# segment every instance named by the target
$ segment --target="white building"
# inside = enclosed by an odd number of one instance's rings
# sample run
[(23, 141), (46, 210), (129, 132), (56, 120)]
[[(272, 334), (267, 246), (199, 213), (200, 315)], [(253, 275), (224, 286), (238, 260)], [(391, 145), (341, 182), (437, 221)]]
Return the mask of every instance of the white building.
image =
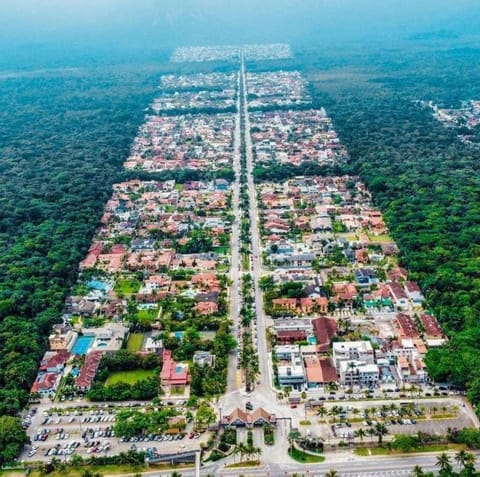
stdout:
[(276, 357), (279, 361), (291, 361), (300, 358), (300, 350), (298, 345), (277, 345), (274, 350)]
[(301, 390), (305, 384), (305, 375), (303, 366), (300, 361), (298, 362), (293, 362), (292, 364), (282, 365), (278, 366), (278, 378), (280, 386), (291, 386), (295, 389)]
[(368, 341), (352, 341), (350, 342), (334, 342), (332, 346), (333, 356), (333, 362), (338, 371), (341, 362), (352, 361), (360, 361), (366, 364), (375, 364), (375, 358), (374, 351), (370, 342)]
[(364, 361), (350, 360), (352, 361), (341, 361), (338, 369), (340, 376), (340, 380), (341, 384), (349, 386), (358, 385), (362, 387), (376, 387), (379, 381), (380, 375), (379, 367), (375, 364), (362, 362)]

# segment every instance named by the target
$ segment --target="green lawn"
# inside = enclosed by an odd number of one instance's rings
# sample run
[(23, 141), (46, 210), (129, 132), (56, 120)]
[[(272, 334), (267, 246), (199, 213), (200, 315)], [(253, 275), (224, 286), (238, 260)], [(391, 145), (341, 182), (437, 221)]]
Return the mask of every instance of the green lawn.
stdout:
[[(60, 470), (55, 470), (47, 475), (51, 477), (80, 477), (88, 471), (95, 473), (99, 472), (102, 475), (108, 474), (113, 475), (139, 475), (145, 468), (145, 466), (136, 466), (119, 464), (117, 465), (91, 466), (80, 466), (78, 467), (68, 466), (66, 471)], [(37, 477), (44, 475), (40, 470), (36, 469), (31, 472), (30, 476)], [(9, 477), (13, 476), (15, 474), (5, 474)], [(25, 475), (23, 471), (22, 475)]]
[(140, 370), (124, 371), (119, 371), (110, 373), (106, 383), (108, 385), (117, 384), (115, 383), (122, 382), (127, 383), (132, 385), (141, 380), (151, 377), (155, 374), (153, 370)]
[(228, 272), (229, 266), (221, 263), (217, 263), (215, 267), (216, 271), (222, 273)]
[(314, 455), (308, 454), (299, 450), (295, 448), (294, 448), (289, 452), (290, 457), (298, 462), (303, 463), (320, 463), (324, 461), (326, 457), (319, 455)]
[(432, 445), (421, 446), (415, 449), (411, 449), (406, 452), (398, 450), (390, 450), (385, 447), (357, 448), (354, 451), (355, 454), (361, 456), (367, 456), (390, 455), (409, 454), (413, 453), (434, 452), (439, 452), (451, 450), (457, 450), (462, 449), (465, 447), (460, 445), (444, 444), (430, 444)]
[(139, 320), (148, 320), (152, 321), (156, 318), (158, 314), (159, 308), (157, 305), (155, 308), (151, 309), (141, 309), (137, 311), (137, 316)]
[(123, 295), (132, 294), (138, 292), (141, 286), (141, 284), (138, 280), (130, 278), (122, 278), (117, 281), (114, 288), (114, 291)]
[(375, 243), (379, 243), (392, 242), (392, 238), (387, 234), (383, 234), (377, 235), (369, 233), (367, 233), (368, 236), (371, 242)]
[(227, 465), (226, 464), (225, 468), (235, 468), (250, 467), (254, 467), (260, 465), (260, 461), (258, 460), (246, 460), (248, 461), (244, 461)]
[(143, 333), (131, 333), (129, 336), (127, 343), (127, 350), (135, 352), (136, 351), (140, 351), (140, 350), (142, 346), (144, 336)]
[(206, 340), (212, 340), (215, 338), (216, 334), (216, 332), (214, 331), (201, 331), (199, 332), (201, 339)]
[(213, 248), (213, 251), (219, 254), (221, 254), (228, 255), (230, 251), (229, 247), (227, 246), (219, 246)]
[(241, 258), (242, 270), (245, 271), (249, 271), (250, 267), (250, 258), (248, 254), (246, 253), (242, 253)]

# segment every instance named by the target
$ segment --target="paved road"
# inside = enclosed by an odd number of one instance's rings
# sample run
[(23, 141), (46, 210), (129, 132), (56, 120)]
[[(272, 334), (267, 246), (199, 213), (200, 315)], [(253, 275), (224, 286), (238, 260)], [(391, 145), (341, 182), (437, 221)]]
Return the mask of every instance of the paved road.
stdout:
[[(394, 457), (384, 457), (368, 458), (353, 457), (348, 453), (338, 453), (340, 454), (328, 455), (325, 463), (304, 465), (292, 462), (291, 464), (269, 464), (261, 465), (255, 468), (235, 469), (225, 469), (223, 465), (218, 463), (202, 466), (201, 475), (230, 476), (291, 476), (296, 473), (310, 476), (323, 477), (328, 470), (333, 469), (337, 470), (339, 476), (346, 477), (409, 477), (414, 466), (419, 465), (426, 471), (438, 471), (436, 464), (437, 454)], [(170, 476), (170, 473), (161, 473), (156, 472), (145, 472), (141, 475), (165, 477)], [(181, 470), (182, 476), (189, 477), (195, 475), (192, 469)], [(450, 453), (454, 469), (458, 471), (458, 467), (454, 462), (453, 453)]]
[[(241, 274), (239, 270), (240, 264), (240, 242), (239, 225), (240, 221), (239, 198), (240, 154), (241, 133), (240, 124), (240, 97), (237, 100), (237, 112), (235, 120), (233, 169), (235, 173), (235, 180), (233, 184), (232, 208), (235, 219), (232, 225), (231, 242), (231, 263), (230, 278), (232, 283), (230, 287), (230, 317), (233, 323), (233, 327), (235, 335), (238, 341), (237, 331), (239, 328), (240, 317), (239, 313), (240, 309), (240, 296), (239, 294), (241, 286), (240, 282)], [(227, 393), (231, 393), (239, 390), (240, 384), (239, 376), (240, 374), (237, 369), (237, 362), (236, 351), (231, 353), (228, 371), (227, 384)], [(240, 73), (237, 81), (240, 82)]]
[[(252, 254), (250, 258), (251, 268), (250, 272), (254, 282), (254, 296), (256, 312), (256, 338), (254, 338), (257, 348), (260, 372), (257, 381), (261, 384), (256, 384), (251, 397), (244, 396), (242, 392), (242, 386), (239, 382), (239, 374), (236, 369), (236, 358), (233, 357), (229, 368), (227, 393), (219, 401), (223, 414), (231, 412), (235, 407), (244, 407), (247, 400), (251, 400), (256, 407), (264, 407), (272, 411), (271, 406), (275, 399), (275, 393), (272, 388), (270, 358), (267, 350), (266, 337), (266, 319), (263, 309), (263, 297), (259, 284), (259, 280), (262, 275), (261, 252), (261, 245), (258, 226), (259, 220), (258, 206), (253, 178), (253, 166), (252, 145), (248, 112), (245, 72), (244, 62), (242, 58), (239, 80), (242, 84), (244, 94), (239, 96), (237, 120), (235, 132), (235, 152), (234, 167), (237, 173), (240, 167), (240, 113), (245, 112), (245, 136), (247, 171), (247, 186), (250, 202), (251, 244)], [(238, 262), (233, 263), (234, 260), (239, 260), (239, 253), (240, 244), (238, 236), (238, 226), (232, 233), (232, 249), (237, 249), (232, 254), (232, 281), (237, 282), (236, 291), (232, 284), (231, 292), (232, 296), (231, 305), (232, 320), (237, 324), (239, 320), (240, 299), (238, 294), (239, 280), (243, 272), (239, 271)], [(232, 203), (235, 216), (239, 216), (239, 207), (238, 202), (239, 184), (236, 180), (234, 187), (234, 199)]]
[(251, 271), (254, 284), (254, 296), (256, 309), (257, 345), (257, 351), (259, 358), (259, 365), (260, 371), (259, 378), (260, 384), (256, 386), (254, 393), (255, 397), (260, 400), (262, 405), (267, 404), (274, 398), (274, 394), (271, 384), (271, 374), (266, 339), (266, 318), (263, 309), (263, 297), (262, 292), (259, 286), (259, 280), (262, 275), (261, 252), (261, 246), (258, 223), (259, 224), (258, 204), (257, 201), (253, 175), (253, 166), (252, 141), (250, 131), (250, 124), (248, 112), (247, 94), (244, 59), (242, 55), (241, 70), (241, 78), (244, 87), (243, 89), (244, 93), (242, 98), (245, 115), (245, 137), (247, 172), (247, 182), (250, 205), (251, 243), (252, 251), (251, 263), (252, 267)]

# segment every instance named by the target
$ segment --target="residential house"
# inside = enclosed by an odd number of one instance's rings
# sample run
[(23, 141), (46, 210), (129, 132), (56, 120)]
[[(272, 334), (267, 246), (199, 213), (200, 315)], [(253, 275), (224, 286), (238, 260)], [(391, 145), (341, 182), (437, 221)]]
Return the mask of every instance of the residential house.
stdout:
[(337, 330), (337, 324), (335, 320), (331, 318), (324, 317), (320, 317), (312, 320), (313, 329), (317, 342), (318, 348), (320, 352), (327, 352), (330, 347), (330, 343), (333, 337), (336, 336)]
[(152, 353), (159, 354), (163, 353), (163, 342), (161, 339), (157, 339), (155, 338), (159, 335), (151, 335), (146, 338), (143, 347), (143, 351), (147, 353)]
[(48, 396), (51, 394), (55, 394), (58, 388), (61, 378), (61, 374), (59, 373), (43, 372), (38, 374), (31, 388), (30, 393), (37, 393), (43, 396)]
[(308, 388), (324, 388), (324, 386), (330, 383), (338, 382), (338, 378), (336, 370), (332, 363), (331, 359), (326, 357), (322, 358), (318, 358), (317, 356), (308, 356), (304, 358), (306, 378)]
[(340, 377), (340, 381), (343, 385), (352, 386), (357, 385), (364, 387), (372, 388), (378, 385), (380, 377), (380, 373), (378, 365), (373, 363), (367, 363), (363, 361), (355, 360), (349, 361), (341, 361), (339, 364), (338, 370)]
[(52, 351), (59, 351), (63, 350), (70, 351), (72, 348), (77, 337), (77, 333), (69, 329), (64, 331), (64, 330), (54, 333), (49, 336), (49, 346)]
[(195, 351), (193, 357), (193, 363), (197, 365), (202, 367), (207, 366), (211, 368), (215, 368), (215, 355), (211, 353), (208, 351)]
[(332, 346), (333, 362), (338, 370), (341, 362), (358, 361), (368, 364), (373, 364), (375, 361), (375, 357), (373, 347), (369, 341), (350, 341), (346, 342), (334, 342)]
[(414, 306), (421, 306), (423, 303), (425, 299), (418, 284), (415, 282), (407, 281), (405, 284), (405, 291), (408, 297), (412, 302)]
[(47, 351), (44, 355), (40, 363), (39, 370), (40, 372), (53, 373), (62, 373), (64, 369), (67, 362), (71, 356), (70, 352), (66, 350), (60, 350), (58, 351)]
[(98, 370), (99, 365), (102, 357), (105, 351), (93, 350), (86, 355), (85, 361), (75, 382), (77, 388), (82, 391), (88, 391), (90, 388)]
[(190, 379), (187, 365), (178, 363), (172, 358), (172, 354), (171, 350), (164, 349), (163, 354), (163, 361), (162, 368), (160, 376), (162, 386), (171, 386), (169, 387), (185, 386), (189, 383)]
[(407, 309), (409, 305), (408, 296), (403, 287), (397, 282), (393, 281), (388, 283), (387, 286), (388, 286), (393, 303), (398, 309)]

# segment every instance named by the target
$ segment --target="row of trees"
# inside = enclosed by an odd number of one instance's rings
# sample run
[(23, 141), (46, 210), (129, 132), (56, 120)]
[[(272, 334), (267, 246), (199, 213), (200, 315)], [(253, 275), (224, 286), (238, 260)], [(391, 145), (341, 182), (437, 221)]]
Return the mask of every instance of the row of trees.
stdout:
[[(445, 453), (440, 454), (436, 460), (436, 466), (439, 468), (439, 477), (473, 477), (478, 475), (475, 466), (476, 459), (475, 455), (464, 450), (461, 450), (455, 454), (454, 458), (455, 462), (462, 468), (459, 472), (454, 471), (451, 457)], [(421, 466), (417, 465), (412, 469), (412, 477), (435, 477), (435, 472), (425, 472)]]

